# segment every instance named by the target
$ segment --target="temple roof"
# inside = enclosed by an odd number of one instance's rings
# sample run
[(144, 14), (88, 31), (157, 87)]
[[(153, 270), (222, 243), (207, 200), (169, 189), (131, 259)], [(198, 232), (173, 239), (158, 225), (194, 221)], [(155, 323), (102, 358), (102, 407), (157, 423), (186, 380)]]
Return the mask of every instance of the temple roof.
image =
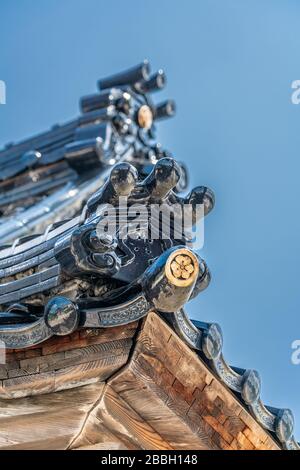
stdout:
[[(193, 205), (203, 204), (205, 216), (214, 206), (214, 194), (208, 187), (198, 187), (182, 198), (176, 193), (187, 190), (187, 172), (156, 142), (154, 122), (174, 114), (175, 106), (172, 100), (155, 105), (148, 95), (163, 88), (165, 77), (161, 71), (149, 77), (149, 62), (145, 61), (136, 67), (98, 81), (99, 93), (83, 97), (80, 102), (82, 115), (67, 124), (54, 126), (50, 131), (0, 150), (0, 207), (5, 208), (0, 221), (0, 279), (0, 304), (4, 306), (0, 314), (0, 339), (8, 348), (6, 364), (0, 366), (0, 449), (24, 448), (217, 449), (300, 449), (293, 435), (294, 417), (290, 410), (266, 406), (261, 399), (261, 381), (258, 372), (229, 366), (223, 356), (223, 340), (221, 328), (217, 324), (190, 321), (181, 307), (209, 285), (210, 274), (205, 262), (186, 247), (188, 236), (181, 240), (184, 246), (169, 253), (164, 244), (158, 246), (149, 241), (147, 248), (135, 239), (133, 248), (102, 237), (100, 246), (94, 246), (92, 219), (98, 205), (111, 203), (131, 184), (132, 203), (138, 201), (146, 206), (154, 200)], [(102, 284), (95, 294), (95, 272), (100, 280), (116, 280), (116, 285)], [(33, 295), (43, 303), (41, 310), (32, 300)], [(94, 299), (101, 301), (101, 291), (105, 301), (99, 306)], [(16, 304), (29, 298), (32, 303)], [(127, 284), (123, 292), (118, 282)], [(113, 290), (109, 299), (105, 288)], [(171, 235), (167, 245), (174, 246)]]
[[(221, 333), (216, 325), (207, 327), (196, 323), (203, 348), (197, 351), (186, 344), (166, 321), (154, 312), (150, 312), (144, 320), (119, 327), (78, 331), (67, 337), (56, 337), (30, 349), (7, 352), (7, 365), (0, 367), (1, 386), (0, 391), (0, 422), (1, 428), (0, 449), (34, 449), (41, 448), (68, 449), (226, 449), (277, 449), (298, 447), (291, 435), (292, 430), (288, 412), (264, 407), (259, 398), (259, 381), (257, 373), (231, 369), (220, 355), (218, 360), (207, 358), (216, 354), (216, 338)], [(24, 433), (24, 425), (29, 431)]]

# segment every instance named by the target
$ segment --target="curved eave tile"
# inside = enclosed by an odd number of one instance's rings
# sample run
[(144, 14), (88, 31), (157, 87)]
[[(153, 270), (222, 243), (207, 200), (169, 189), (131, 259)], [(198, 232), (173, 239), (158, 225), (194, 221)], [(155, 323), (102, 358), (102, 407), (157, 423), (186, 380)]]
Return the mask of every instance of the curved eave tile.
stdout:
[(206, 323), (198, 321), (190, 321), (182, 308), (182, 310), (166, 317), (177, 333), (190, 347), (199, 351), (203, 354), (207, 362), (213, 371), (226, 386), (233, 391), (239, 394), (241, 399), (252, 415), (261, 426), (268, 431), (275, 434), (283, 449), (290, 450), (300, 450), (300, 446), (293, 436), (294, 426), (294, 417), (292, 412), (288, 409), (281, 409), (265, 406), (262, 402), (260, 397), (261, 389), (261, 382), (260, 377), (257, 371), (240, 369), (229, 366), (223, 356), (222, 350), (223, 346), (223, 337), (221, 329), (219, 325), (215, 323)]

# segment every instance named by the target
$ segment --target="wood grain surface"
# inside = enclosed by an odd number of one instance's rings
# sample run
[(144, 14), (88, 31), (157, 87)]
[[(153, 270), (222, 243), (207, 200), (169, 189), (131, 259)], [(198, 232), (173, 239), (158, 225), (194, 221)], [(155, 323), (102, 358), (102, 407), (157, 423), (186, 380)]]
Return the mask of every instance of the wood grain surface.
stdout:
[(259, 425), (238, 400), (213, 374), (197, 354), (189, 348), (157, 314), (151, 312), (142, 322), (110, 329), (79, 331), (68, 337), (51, 339), (41, 346), (21, 351), (10, 351), (7, 356), (7, 363), (0, 367), (0, 449), (88, 449), (92, 450), (111, 449), (163, 449), (213, 449), (218, 450), (279, 449), (278, 443)]

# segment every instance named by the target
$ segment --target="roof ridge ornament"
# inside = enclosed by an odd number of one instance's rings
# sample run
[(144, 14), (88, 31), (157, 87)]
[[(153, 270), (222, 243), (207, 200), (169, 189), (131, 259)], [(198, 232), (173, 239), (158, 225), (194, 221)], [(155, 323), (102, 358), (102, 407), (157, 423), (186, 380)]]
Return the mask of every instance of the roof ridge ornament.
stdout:
[[(188, 229), (177, 239), (172, 231), (167, 237), (149, 238), (130, 237), (123, 239), (124, 219), (136, 203), (147, 209), (153, 204), (165, 203), (169, 209), (175, 204), (192, 207), (191, 227), (197, 223), (197, 205), (203, 205), (202, 217), (211, 211), (215, 202), (213, 192), (205, 186), (197, 187), (184, 197), (177, 193), (187, 190), (187, 172), (183, 164), (179, 164), (156, 142), (155, 124), (161, 119), (173, 116), (177, 108), (171, 99), (155, 105), (150, 94), (161, 90), (167, 81), (162, 69), (151, 76), (148, 60), (136, 66), (98, 81), (99, 92), (80, 99), (81, 116), (63, 125), (54, 125), (50, 131), (16, 144), (9, 144), (0, 153), (0, 207), (2, 214), (0, 221), (0, 306), (0, 340), (5, 343), (7, 348), (22, 349), (41, 343), (51, 337), (69, 335), (76, 330), (86, 328), (108, 328), (129, 323), (142, 318), (153, 309), (165, 318), (188, 346), (195, 350), (215, 374), (243, 403), (258, 423), (274, 435), (284, 449), (300, 449), (293, 435), (294, 419), (291, 410), (271, 408), (264, 405), (260, 399), (261, 381), (258, 372), (229, 366), (223, 356), (223, 334), (218, 324), (190, 320), (184, 310), (185, 303), (203, 291), (209, 284), (211, 276), (207, 264), (191, 249)], [(113, 234), (99, 234), (99, 224), (104, 218), (104, 211), (109, 205), (117, 209), (118, 223)], [(137, 233), (136, 217), (126, 218), (125, 227), (130, 236)], [(124, 212), (117, 206), (120, 197), (126, 197), (129, 203)], [(153, 220), (153, 214), (147, 212), (142, 222)], [(165, 235), (159, 225), (154, 227), (159, 235)], [(172, 219), (174, 226), (177, 215)]]

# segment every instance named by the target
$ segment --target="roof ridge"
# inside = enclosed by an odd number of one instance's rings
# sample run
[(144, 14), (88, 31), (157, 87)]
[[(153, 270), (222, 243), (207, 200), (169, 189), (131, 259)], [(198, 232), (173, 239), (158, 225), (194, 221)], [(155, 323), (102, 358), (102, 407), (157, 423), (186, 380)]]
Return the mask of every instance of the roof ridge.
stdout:
[(191, 348), (197, 351), (200, 356), (221, 381), (224, 384), (237, 395), (241, 402), (259, 424), (266, 430), (272, 433), (283, 449), (288, 450), (300, 450), (300, 443), (297, 442), (294, 436), (294, 416), (291, 410), (286, 408), (278, 408), (267, 406), (263, 403), (260, 396), (261, 392), (261, 381), (259, 373), (255, 370), (249, 369), (243, 369), (230, 366), (226, 361), (222, 353), (223, 343), (223, 336), (221, 328), (217, 323), (207, 323), (195, 320), (190, 320), (183, 309), (181, 311), (168, 315), (163, 315), (172, 326), (183, 341)]

